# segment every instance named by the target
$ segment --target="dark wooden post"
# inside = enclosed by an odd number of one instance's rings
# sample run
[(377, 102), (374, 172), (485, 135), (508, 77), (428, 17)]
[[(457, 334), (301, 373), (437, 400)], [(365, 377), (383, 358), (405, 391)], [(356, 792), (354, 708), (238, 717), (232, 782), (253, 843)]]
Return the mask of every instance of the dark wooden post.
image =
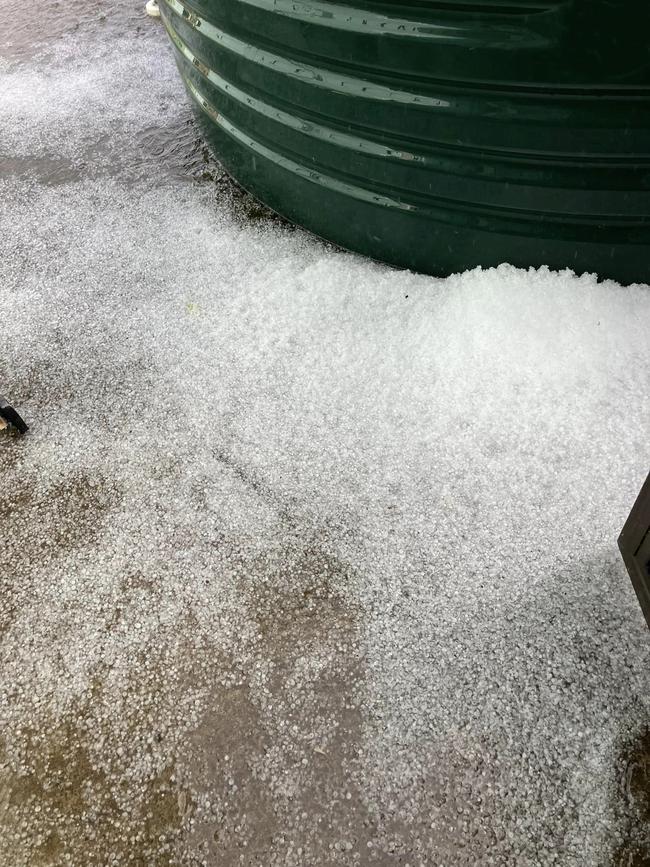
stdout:
[(619, 547), (646, 620), (650, 628), (650, 474), (649, 474), (633, 507), (618, 540)]

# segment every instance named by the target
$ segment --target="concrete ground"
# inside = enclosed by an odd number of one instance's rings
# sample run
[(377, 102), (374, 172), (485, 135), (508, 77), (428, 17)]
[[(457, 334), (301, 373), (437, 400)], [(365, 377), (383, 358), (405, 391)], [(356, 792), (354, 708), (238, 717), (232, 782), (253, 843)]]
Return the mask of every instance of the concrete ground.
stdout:
[(650, 862), (650, 640), (616, 546), (617, 536), (650, 465), (650, 287), (598, 283), (593, 276), (502, 268), (439, 280), (393, 270), (337, 250), (274, 217), (228, 181), (201, 141), (161, 26), (145, 17), (140, 2), (0, 0), (0, 387), (32, 425), (24, 439), (0, 431), (0, 865), (39, 865), (536, 865), (640, 867)]

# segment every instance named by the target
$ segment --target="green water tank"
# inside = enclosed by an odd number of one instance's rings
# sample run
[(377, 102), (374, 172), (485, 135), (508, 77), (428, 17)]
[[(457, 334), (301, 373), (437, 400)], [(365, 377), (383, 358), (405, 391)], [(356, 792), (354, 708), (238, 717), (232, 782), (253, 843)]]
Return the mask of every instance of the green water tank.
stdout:
[(590, 271), (624, 282), (650, 282), (650, 1), (642, 0), (355, 0), (354, 5), (316, 0), (161, 0), (161, 11), (185, 84), (197, 107), (207, 139), (223, 164), (239, 183), (282, 215), (339, 245), (397, 265), (437, 275), (501, 263)]

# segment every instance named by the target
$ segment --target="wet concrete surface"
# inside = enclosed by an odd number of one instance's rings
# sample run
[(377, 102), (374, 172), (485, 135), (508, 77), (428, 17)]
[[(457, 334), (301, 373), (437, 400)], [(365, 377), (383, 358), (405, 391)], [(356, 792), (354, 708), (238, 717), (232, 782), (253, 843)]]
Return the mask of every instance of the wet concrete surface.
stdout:
[[(338, 370), (329, 354), (340, 333), (330, 326), (331, 343), (318, 347), (327, 369), (299, 381), (290, 370), (308, 362), (309, 340), (301, 344), (300, 307), (270, 307), (282, 341), (265, 356), (264, 307), (247, 309), (238, 261), (250, 256), (245, 285), (254, 285), (259, 269), (300, 274), (295, 299), (351, 269), (370, 284), (392, 281), (390, 270), (359, 262), (293, 230), (229, 180), (203, 143), (160, 27), (134, 2), (0, 2), (0, 65), (8, 116), (0, 164), (5, 204), (2, 315), (12, 324), (0, 357), (0, 384), (25, 411), (34, 429), (24, 440), (0, 432), (0, 523), (4, 548), (0, 762), (0, 863), (8, 865), (463, 865), (650, 865), (647, 636), (612, 543), (603, 558), (582, 568), (570, 546), (541, 567), (530, 599), (518, 604), (519, 571), (510, 592), (492, 594), (476, 576), (507, 567), (458, 548), (443, 516), (472, 512), (472, 486), (453, 468), (442, 483), (428, 478), (428, 458), (380, 442), (403, 387), (383, 417), (331, 386), (355, 375), (352, 361)], [(620, 494), (605, 518), (603, 501), (591, 505), (594, 530), (576, 529), (594, 549), (622, 516), (646, 452), (621, 413)], [(557, 454), (561, 488), (570, 487), (572, 460), (590, 473), (590, 444), (569, 438), (570, 461)], [(452, 541), (428, 548), (432, 512)], [(396, 276), (401, 302), (429, 283)], [(452, 451), (463, 435), (443, 440), (456, 422), (451, 412), (437, 433)], [(365, 320), (361, 311), (352, 347), (363, 352)], [(520, 510), (533, 528), (542, 520), (525, 498)], [(543, 559), (554, 543), (524, 551)], [(398, 443), (427, 437), (408, 428)], [(232, 312), (232, 335), (218, 330)], [(196, 244), (198, 265), (182, 257)], [(209, 306), (214, 295), (224, 301), (213, 315)], [(485, 466), (504, 452), (498, 441)], [(266, 453), (267, 430), (277, 439)], [(318, 271), (330, 255), (332, 271)]]

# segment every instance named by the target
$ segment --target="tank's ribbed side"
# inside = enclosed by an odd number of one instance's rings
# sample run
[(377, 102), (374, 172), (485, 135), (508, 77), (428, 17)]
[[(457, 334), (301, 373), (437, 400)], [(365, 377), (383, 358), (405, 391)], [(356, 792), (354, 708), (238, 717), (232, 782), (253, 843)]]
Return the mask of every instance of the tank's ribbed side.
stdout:
[[(624, 71), (618, 54), (608, 50), (609, 40), (618, 47), (628, 25), (612, 36), (599, 31), (587, 52), (579, 50), (577, 3), (523, 2), (358, 3), (353, 7), (316, 0), (192, 0), (162, 0), (163, 19), (175, 49), (179, 67), (217, 154), (240, 182), (281, 213), (340, 244), (395, 263), (438, 274), (482, 264), (515, 263), (593, 270), (626, 281), (650, 279), (650, 64), (648, 47), (630, 31)], [(572, 75), (554, 70), (569, 50)]]

